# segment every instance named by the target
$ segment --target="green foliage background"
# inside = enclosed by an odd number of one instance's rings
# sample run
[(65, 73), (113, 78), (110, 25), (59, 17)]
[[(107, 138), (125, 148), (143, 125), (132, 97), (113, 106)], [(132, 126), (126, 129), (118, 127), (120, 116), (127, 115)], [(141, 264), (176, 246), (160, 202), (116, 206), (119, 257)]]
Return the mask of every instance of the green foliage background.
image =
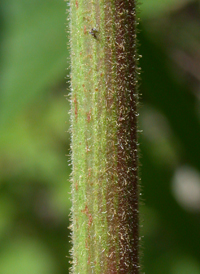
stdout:
[[(0, 5), (0, 180), (0, 274), (61, 274), (68, 273), (69, 225), (68, 217), (70, 209), (69, 157), (64, 156), (69, 153), (69, 104), (65, 97), (69, 90), (68, 81), (69, 54), (66, 35), (66, 11), (67, 3), (61, 0), (1, 0)], [(142, 94), (139, 123), (143, 132), (140, 136), (142, 192), (143, 205), (141, 205), (142, 221), (141, 236), (145, 236), (142, 246), (144, 272), (155, 274), (200, 274), (200, 144), (200, 95), (200, 49), (199, 21), (200, 1), (188, 0), (144, 0), (140, 6), (141, 30), (139, 34), (142, 74), (142, 81), (140, 89)]]

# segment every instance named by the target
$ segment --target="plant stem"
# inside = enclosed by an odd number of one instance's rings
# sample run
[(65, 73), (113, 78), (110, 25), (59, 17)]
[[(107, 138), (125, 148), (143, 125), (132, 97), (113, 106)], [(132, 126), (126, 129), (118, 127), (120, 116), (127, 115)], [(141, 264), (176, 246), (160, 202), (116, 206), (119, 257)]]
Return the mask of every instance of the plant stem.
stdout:
[(73, 259), (72, 274), (79, 274), (109, 274), (113, 273), (134, 274), (139, 274), (138, 235), (138, 195), (137, 112), (138, 95), (137, 89), (136, 25), (135, 0), (97, 0), (93, 1), (85, 0), (71, 0), (71, 84), (72, 90), (71, 94), (72, 146), (72, 163), (73, 167), (72, 178), (72, 234), (73, 248), (72, 253)]

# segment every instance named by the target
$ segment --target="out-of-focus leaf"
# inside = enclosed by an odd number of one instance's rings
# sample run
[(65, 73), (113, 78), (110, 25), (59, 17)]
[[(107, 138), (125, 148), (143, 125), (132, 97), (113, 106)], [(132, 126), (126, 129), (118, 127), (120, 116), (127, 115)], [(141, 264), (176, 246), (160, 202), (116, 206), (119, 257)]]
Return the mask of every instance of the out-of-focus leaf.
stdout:
[(144, 32), (141, 32), (140, 37), (141, 47), (140, 47), (143, 57), (141, 60), (141, 64), (143, 71), (142, 91), (144, 100), (151, 104), (163, 114), (167, 117), (169, 124), (177, 138), (182, 149), (182, 157), (187, 157), (186, 161), (200, 169), (200, 160), (199, 162), (200, 148), (199, 144), (200, 136), (200, 126), (198, 116), (196, 110), (196, 99), (195, 95), (191, 93), (187, 87), (179, 85), (173, 77), (171, 77), (167, 63), (169, 62), (166, 55), (158, 45), (147, 39)]
[(7, 197), (2, 195), (0, 197), (0, 239), (3, 237), (5, 232), (8, 231), (11, 225), (14, 220), (14, 218), (16, 211), (13, 203), (10, 198)]
[[(152, 269), (153, 273), (159, 274), (162, 267), (163, 271), (161, 272), (164, 274), (189, 274), (187, 273), (196, 274), (200, 274), (200, 267), (197, 261), (189, 256), (183, 253), (179, 250), (174, 250), (171, 252), (167, 252), (156, 261), (155, 267), (156, 268)], [(165, 269), (163, 269), (163, 264), (164, 266), (165, 264)]]
[(7, 19), (7, 34), (3, 44), (3, 61), (4, 67), (2, 71), (1, 78), (0, 116), (1, 126), (5, 124), (12, 124), (14, 118), (19, 111), (23, 110), (25, 106), (33, 100), (47, 88), (53, 85), (62, 77), (64, 78), (67, 65), (67, 55), (68, 57), (66, 42), (66, 5), (64, 1), (59, 1), (55, 0), (49, 1), (33, 1), (29, 0), (27, 1), (19, 0), (17, 1), (9, 0), (4, 3), (8, 16)]
[(63, 182), (61, 182), (55, 187), (51, 193), (50, 201), (52, 206), (56, 212), (57, 216), (58, 217), (67, 218), (70, 212), (69, 211), (70, 207), (71, 209), (70, 192), (71, 190), (69, 182), (66, 181), (66, 178), (63, 177)]
[(26, 273), (33, 274), (51, 274), (55, 273), (55, 266), (51, 257), (47, 249), (39, 242), (35, 239), (24, 238), (18, 239), (13, 241), (2, 251), (1, 249), (0, 264), (1, 268), (0, 272), (3, 274), (28, 274)]
[(179, 8), (184, 5), (190, 2), (195, 1), (193, 0), (150, 0), (152, 1), (146, 0), (142, 0), (144, 1), (140, 1), (141, 5), (140, 9), (141, 11), (141, 18), (149, 18), (157, 16), (155, 17), (160, 17), (164, 14), (171, 11), (172, 10)]
[[(147, 111), (146, 106), (149, 106), (159, 112), (167, 121), (173, 137), (172, 140), (169, 135), (165, 136), (166, 140), (170, 146), (163, 149), (160, 146), (160, 138), (154, 142), (154, 151), (149, 141), (152, 135), (155, 130), (154, 125), (159, 123), (159, 117), (154, 117), (155, 121), (147, 124), (148, 130), (140, 137), (142, 156), (142, 184), (144, 191), (144, 199), (148, 207), (152, 208), (157, 213), (159, 226), (155, 227), (156, 231), (152, 231), (152, 235), (146, 234), (145, 243), (144, 260), (146, 268), (144, 272), (157, 274), (162, 273), (167, 274), (171, 274), (172, 270), (181, 272), (180, 264), (173, 267), (171, 262), (173, 255), (164, 260), (159, 261), (160, 257), (165, 258), (165, 254), (169, 254), (175, 249), (180, 256), (188, 253), (197, 263), (194, 269), (194, 272), (199, 269), (199, 264), (200, 256), (198, 239), (200, 235), (199, 217), (190, 214), (183, 209), (172, 195), (171, 185), (174, 171), (178, 165), (188, 164), (194, 167), (198, 170), (200, 169), (200, 160), (199, 162), (200, 148), (199, 143), (200, 135), (199, 119), (196, 110), (197, 97), (191, 91), (190, 87), (178, 82), (176, 77), (172, 77), (172, 71), (170, 70), (169, 59), (164, 48), (160, 46), (159, 39), (156, 35), (148, 36), (144, 30), (139, 34), (139, 39), (141, 44), (140, 51), (143, 56), (140, 63), (143, 71), (141, 89), (144, 106), (144, 110)], [(152, 152), (158, 150), (166, 156), (165, 163), (158, 160), (158, 154)], [(165, 124), (159, 125), (162, 135), (157, 130), (156, 138), (161, 137), (165, 132)], [(170, 160), (171, 165), (167, 164)], [(146, 223), (147, 227), (148, 231), (148, 223)]]
[[(37, 104), (37, 109), (34, 108), (34, 103), (26, 116), (19, 116), (16, 123), (6, 131), (0, 135), (0, 165), (1, 179), (6, 178), (11, 178), (23, 174), (23, 177), (31, 178), (34, 180), (40, 178), (49, 183), (56, 183), (58, 179), (62, 181), (66, 176), (66, 171), (69, 175), (68, 159), (64, 155), (69, 153), (69, 151), (65, 144), (65, 140), (69, 136), (66, 132), (69, 128), (69, 124), (65, 125), (65, 120), (69, 120), (68, 112), (69, 108), (69, 105), (63, 97), (59, 97), (57, 100), (55, 96), (54, 101), (48, 101), (47, 105), (43, 106), (45, 102), (44, 100)], [(66, 150), (61, 151), (64, 147)]]

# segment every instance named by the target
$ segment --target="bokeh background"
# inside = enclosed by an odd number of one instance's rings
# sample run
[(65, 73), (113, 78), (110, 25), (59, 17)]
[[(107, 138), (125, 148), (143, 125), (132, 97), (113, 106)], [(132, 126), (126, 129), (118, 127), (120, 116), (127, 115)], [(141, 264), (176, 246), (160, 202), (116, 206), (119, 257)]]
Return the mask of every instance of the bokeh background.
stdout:
[[(65, 96), (69, 93), (69, 66), (68, 35), (66, 31), (68, 3), (61, 0), (0, 0), (0, 7), (0, 274), (68, 274), (69, 238), (70, 186), (69, 177), (70, 171), (69, 156), (69, 103)], [(140, 45), (139, 52), (143, 57), (140, 61), (142, 81), (140, 85), (141, 99), (139, 125), (144, 132), (140, 134), (141, 174), (142, 195), (141, 210), (142, 216), (141, 229), (143, 260), (143, 272), (151, 274), (200, 274), (200, 2), (196, 0), (144, 0), (140, 7), (140, 32), (138, 36)]]

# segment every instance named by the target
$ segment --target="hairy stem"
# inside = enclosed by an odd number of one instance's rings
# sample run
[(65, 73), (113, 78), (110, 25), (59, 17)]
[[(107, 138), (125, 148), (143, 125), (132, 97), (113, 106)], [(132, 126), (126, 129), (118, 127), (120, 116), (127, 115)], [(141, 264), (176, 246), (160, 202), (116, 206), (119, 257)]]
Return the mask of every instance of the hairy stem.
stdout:
[(137, 90), (136, 25), (135, 0), (71, 0), (71, 81), (72, 90), (71, 94), (72, 146), (72, 163), (73, 167), (72, 178), (72, 234), (73, 248), (72, 253), (73, 259), (72, 274), (79, 274), (110, 274), (114, 273), (139, 274), (138, 235), (138, 181), (137, 130), (137, 109), (138, 95)]

